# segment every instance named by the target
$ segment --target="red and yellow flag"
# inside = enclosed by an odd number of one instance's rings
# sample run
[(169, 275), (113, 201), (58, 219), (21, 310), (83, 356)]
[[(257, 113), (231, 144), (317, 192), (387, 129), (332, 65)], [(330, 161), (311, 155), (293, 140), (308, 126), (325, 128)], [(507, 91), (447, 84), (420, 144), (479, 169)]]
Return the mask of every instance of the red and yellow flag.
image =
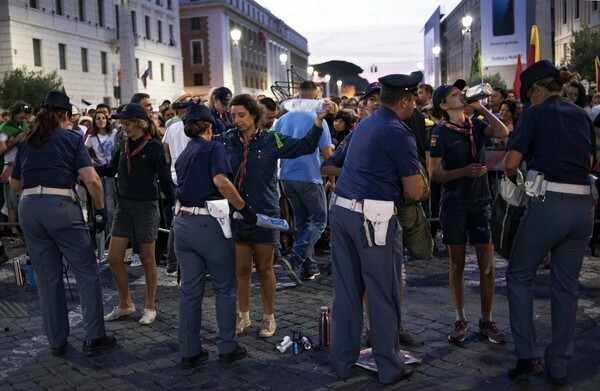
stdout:
[(515, 76), (513, 84), (513, 91), (516, 99), (520, 99), (520, 95), (521, 85), (520, 76), (522, 72), (522, 67), (521, 54), (518, 54), (516, 72), (515, 71)]
[(541, 60), (540, 51), (539, 37), (538, 33), (538, 29), (536, 25), (533, 25), (531, 29), (531, 35), (529, 48), (527, 58), (527, 65), (528, 67), (537, 62)]

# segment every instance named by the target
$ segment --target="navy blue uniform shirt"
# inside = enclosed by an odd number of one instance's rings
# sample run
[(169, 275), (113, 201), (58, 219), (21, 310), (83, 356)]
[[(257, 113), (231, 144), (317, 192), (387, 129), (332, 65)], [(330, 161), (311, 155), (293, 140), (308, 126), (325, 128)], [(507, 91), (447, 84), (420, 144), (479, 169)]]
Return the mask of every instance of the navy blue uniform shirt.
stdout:
[(74, 132), (58, 127), (51, 132), (49, 141), (40, 148), (31, 148), (25, 140), (19, 142), (11, 178), (21, 181), (23, 189), (39, 186), (68, 189), (76, 182), (79, 169), (92, 166), (92, 161), (81, 137)]
[(231, 174), (232, 171), (226, 155), (224, 146), (220, 143), (212, 141), (208, 141), (200, 137), (190, 141), (184, 150), (179, 156), (176, 162), (175, 167), (177, 175), (177, 185), (176, 194), (179, 201), (182, 206), (193, 207), (204, 207), (207, 200), (224, 199), (218, 190), (213, 181), (214, 177), (220, 174)]
[(343, 167), (335, 188), (335, 194), (350, 199), (368, 199), (394, 201), (397, 206), (401, 206), (403, 202), (402, 190), (400, 182), (401, 178), (420, 174), (419, 162), (415, 138), (410, 130), (401, 122), (399, 117), (391, 110), (385, 107), (381, 107), (368, 117), (364, 118), (358, 125), (352, 136), (352, 141), (349, 145)]
[(234, 127), (231, 117), (231, 115), (227, 112), (224, 113), (223, 116), (214, 108), (210, 108), (210, 111), (214, 118), (216, 125), (213, 134), (216, 135), (225, 133), (228, 130)]
[[(160, 188), (169, 203), (174, 204), (175, 193), (169, 165), (167, 164), (161, 140), (151, 138), (140, 152), (131, 158), (131, 172), (128, 172), (127, 159), (125, 155), (125, 148), (126, 140), (122, 141), (114, 151), (110, 162), (102, 166), (95, 167), (99, 176), (114, 177), (118, 172), (117, 185), (117, 192), (119, 197), (129, 200), (150, 201), (158, 200), (158, 184), (156, 179), (160, 180)], [(135, 151), (143, 141), (145, 137), (141, 137), (137, 140), (129, 139), (129, 151)]]
[(544, 173), (546, 180), (554, 182), (585, 185), (589, 184), (590, 164), (590, 155), (595, 156), (596, 146), (594, 129), (590, 118), (584, 110), (563, 97), (553, 96), (538, 105), (529, 108), (523, 111), (511, 136), (506, 150), (514, 150), (522, 153), (529, 169), (535, 169)]
[(277, 185), (277, 159), (282, 158), (291, 159), (314, 152), (320, 139), (323, 129), (313, 125), (310, 131), (302, 138), (298, 139), (268, 131), (259, 131), (251, 141), (249, 146), (245, 180), (240, 187), (238, 182), (240, 166), (243, 158), (244, 148), (239, 138), (238, 129), (232, 129), (223, 134), (216, 136), (213, 140), (224, 144), (227, 156), (234, 174), (233, 182), (242, 197), (255, 213), (259, 213), (278, 218), (280, 213), (279, 202), (279, 193)]
[[(478, 120), (472, 120), (473, 127), (472, 131), (477, 151), (476, 158), (472, 155), (470, 137), (444, 126), (438, 125), (432, 131), (430, 154), (431, 158), (442, 158), (442, 168), (449, 171), (467, 166), (473, 163), (486, 164), (485, 142), (489, 139), (483, 134), (488, 123)], [(461, 205), (482, 204), (490, 201), (491, 197), (488, 183), (487, 174), (476, 178), (461, 177), (451, 181), (443, 182), (442, 187), (441, 205)]]

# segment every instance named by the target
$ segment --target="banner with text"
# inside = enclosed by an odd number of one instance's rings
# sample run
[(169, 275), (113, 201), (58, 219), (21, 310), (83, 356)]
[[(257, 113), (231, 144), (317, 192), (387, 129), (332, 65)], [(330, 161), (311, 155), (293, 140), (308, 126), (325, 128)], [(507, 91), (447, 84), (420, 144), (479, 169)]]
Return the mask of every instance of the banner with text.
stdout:
[(483, 64), (484, 68), (491, 66), (514, 65), (517, 61), (517, 56), (520, 52), (525, 63), (528, 48), (526, 15), (527, 13), (527, 1), (503, 0), (481, 0), (480, 6), (481, 28), (481, 47)]

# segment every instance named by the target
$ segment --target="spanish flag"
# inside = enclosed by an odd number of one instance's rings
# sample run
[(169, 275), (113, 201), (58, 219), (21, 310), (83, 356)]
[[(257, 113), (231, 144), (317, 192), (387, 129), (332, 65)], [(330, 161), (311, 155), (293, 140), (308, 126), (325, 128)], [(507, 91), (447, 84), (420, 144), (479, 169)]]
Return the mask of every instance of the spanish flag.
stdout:
[(598, 57), (598, 55), (596, 55), (595, 58), (595, 73), (596, 79), (595, 77), (596, 85), (596, 86), (597, 91), (600, 85), (600, 61)]
[(539, 40), (538, 29), (536, 25), (533, 25), (531, 29), (531, 35), (529, 48), (527, 58), (527, 68), (536, 62), (541, 60), (540, 52), (539, 45), (540, 47)]

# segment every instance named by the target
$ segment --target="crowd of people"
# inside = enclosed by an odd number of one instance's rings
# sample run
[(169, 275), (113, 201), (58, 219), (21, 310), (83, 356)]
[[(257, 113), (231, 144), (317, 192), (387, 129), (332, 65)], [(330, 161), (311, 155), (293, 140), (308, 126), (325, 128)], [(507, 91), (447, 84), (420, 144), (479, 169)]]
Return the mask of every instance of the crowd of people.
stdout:
[[(180, 278), (179, 342), (182, 368), (192, 368), (209, 359), (199, 334), (206, 277), (209, 272), (216, 300), (218, 360), (229, 363), (247, 355), (237, 336), (250, 328), (251, 275), (255, 269), (259, 279), (263, 316), (257, 335), (265, 339), (277, 333), (274, 263), (279, 260), (297, 286), (312, 280), (323, 271), (313, 257), (318, 240), (329, 237), (334, 288), (332, 319), (331, 364), (339, 377), (348, 378), (360, 351), (364, 318), (368, 343), (373, 349), (380, 383), (406, 380), (413, 372), (403, 362), (400, 347), (415, 343), (401, 323), (404, 258), (424, 258), (447, 253), (451, 299), (457, 320), (449, 326), (448, 341), (463, 343), (468, 331), (463, 278), (467, 243), (475, 247), (480, 274), (481, 311), (477, 328), (491, 343), (505, 343), (507, 339), (492, 317), (495, 282), (494, 251), (490, 228), (491, 204), (497, 192), (497, 175), (488, 163), (486, 150), (505, 150), (504, 173), (513, 180), (518, 169), (545, 173), (541, 189), (530, 190), (527, 210), (516, 235), (507, 273), (511, 328), (518, 364), (507, 375), (517, 381), (545, 370), (536, 346), (532, 312), (532, 281), (539, 264), (551, 252), (552, 325), (554, 337), (543, 358), (552, 383), (565, 384), (568, 359), (572, 354), (578, 274), (593, 224), (595, 182), (589, 178), (596, 158), (596, 135), (591, 119), (600, 106), (586, 110), (585, 91), (574, 77), (543, 60), (523, 72), (519, 101), (512, 92), (496, 86), (487, 101), (468, 102), (465, 97), (466, 82), (460, 79), (436, 88), (422, 83), (422, 72), (384, 76), (354, 97), (322, 97), (322, 87), (309, 80), (299, 84), (296, 99), (304, 100), (306, 109), (285, 110), (267, 96), (235, 95), (225, 86), (213, 88), (206, 99), (182, 92), (154, 109), (150, 95), (137, 92), (128, 103), (115, 109), (103, 104), (89, 106), (82, 114), (63, 93), (49, 92), (37, 111), (26, 102), (15, 102), (6, 121), (0, 124), (0, 154), (4, 155), (6, 178), (4, 201), (13, 237), (22, 231), (36, 276), (46, 335), (54, 356), (66, 354), (69, 329), (62, 276), (63, 256), (74, 273), (80, 289), (85, 334), (84, 353), (95, 354), (113, 349), (117, 340), (105, 332), (104, 323), (137, 313), (129, 289), (125, 253), (132, 246), (131, 266), (142, 265), (147, 293), (138, 323), (151, 325), (160, 315), (156, 302), (159, 225), (169, 229), (166, 251), (166, 275)], [(104, 316), (95, 245), (89, 234), (90, 230), (110, 233), (107, 259), (119, 297), (117, 305)], [(295, 228), (295, 241), (285, 254), (279, 230), (257, 225), (257, 215), (288, 218)], [(83, 216), (79, 195), (87, 194), (87, 215)], [(600, 103), (597, 93), (588, 101)]]

